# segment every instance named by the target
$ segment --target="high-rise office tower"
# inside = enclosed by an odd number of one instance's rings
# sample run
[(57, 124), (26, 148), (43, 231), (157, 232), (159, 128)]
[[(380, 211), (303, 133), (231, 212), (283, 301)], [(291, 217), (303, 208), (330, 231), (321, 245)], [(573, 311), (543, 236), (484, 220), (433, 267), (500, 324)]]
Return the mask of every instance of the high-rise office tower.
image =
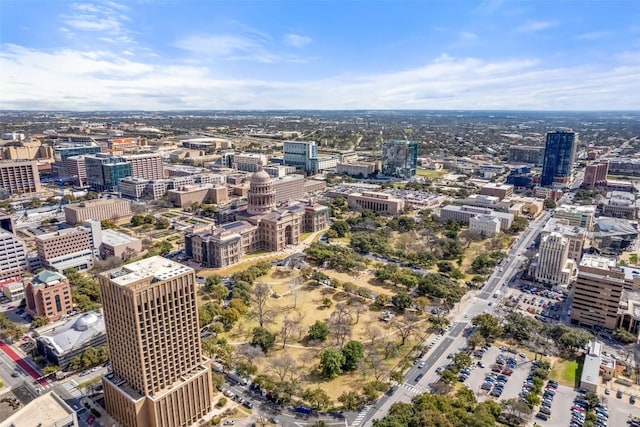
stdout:
[(169, 427), (188, 426), (196, 422), (210, 411), (213, 392), (208, 360), (202, 356), (196, 299), (195, 270), (159, 256), (154, 256), (105, 273), (99, 277), (112, 372), (103, 378), (106, 409), (122, 425), (136, 427)]
[(577, 143), (577, 138), (574, 132), (570, 130), (565, 130), (561, 131), (556, 131), (547, 133), (541, 181), (541, 186), (551, 186), (554, 184), (565, 185), (569, 182), (575, 159)]
[(391, 176), (405, 179), (410, 178), (416, 175), (418, 151), (418, 141), (390, 140), (383, 143), (382, 151), (382, 171), (383, 175)]

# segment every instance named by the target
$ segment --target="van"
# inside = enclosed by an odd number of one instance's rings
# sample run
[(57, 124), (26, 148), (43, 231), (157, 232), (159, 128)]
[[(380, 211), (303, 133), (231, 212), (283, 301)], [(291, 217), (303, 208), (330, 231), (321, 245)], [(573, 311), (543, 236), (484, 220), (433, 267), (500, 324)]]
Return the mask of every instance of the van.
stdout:
[(549, 408), (545, 407), (541, 407), (540, 410), (540, 412), (546, 415), (550, 416), (551, 414), (551, 410)]

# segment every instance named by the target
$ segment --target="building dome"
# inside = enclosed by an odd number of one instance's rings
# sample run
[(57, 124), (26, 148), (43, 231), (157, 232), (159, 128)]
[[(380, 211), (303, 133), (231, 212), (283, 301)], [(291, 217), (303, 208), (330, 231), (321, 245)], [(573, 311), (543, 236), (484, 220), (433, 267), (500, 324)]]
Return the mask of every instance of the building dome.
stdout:
[(262, 164), (258, 163), (258, 170), (251, 176), (248, 194), (248, 205), (247, 212), (251, 215), (260, 215), (265, 214), (273, 210), (276, 205), (276, 194), (270, 175), (262, 169)]
[(86, 330), (99, 320), (95, 312), (90, 312), (83, 315), (75, 321), (74, 325), (74, 329), (80, 331), (84, 331)]
[(269, 185), (271, 184), (271, 176), (265, 171), (260, 166), (259, 170), (253, 173), (250, 180), (250, 188), (254, 186), (258, 186)]

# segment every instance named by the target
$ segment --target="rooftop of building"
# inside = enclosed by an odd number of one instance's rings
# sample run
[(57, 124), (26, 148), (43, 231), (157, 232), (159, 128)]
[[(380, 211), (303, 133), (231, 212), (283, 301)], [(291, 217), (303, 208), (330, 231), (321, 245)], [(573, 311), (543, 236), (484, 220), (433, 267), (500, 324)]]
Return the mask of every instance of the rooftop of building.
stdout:
[(564, 204), (557, 207), (554, 211), (560, 213), (565, 212), (585, 214), (594, 214), (596, 207), (592, 205), (572, 205)]
[(50, 391), (39, 396), (0, 423), (0, 427), (7, 427), (12, 426), (16, 427), (27, 426), (56, 426), (64, 419), (73, 415), (73, 409), (68, 406), (55, 392)]
[(472, 218), (476, 221), (483, 223), (490, 223), (490, 222), (495, 224), (499, 219), (497, 217), (488, 215), (478, 215)]
[(621, 294), (620, 305), (619, 313), (630, 313), (635, 319), (640, 319), (640, 291), (634, 291), (623, 289)]
[(104, 198), (89, 200), (74, 204), (64, 206), (65, 209), (76, 210), (105, 205), (122, 202), (127, 202), (126, 200), (115, 197), (111, 197), (107, 198)]
[(601, 344), (595, 340), (594, 340), (589, 343), (589, 348), (587, 353), (585, 357), (581, 379), (581, 383), (595, 384), (596, 386), (599, 382), (600, 356), (601, 348)]
[(594, 222), (594, 228), (596, 232), (595, 234), (612, 234), (637, 235), (638, 231), (636, 227), (629, 221), (625, 219), (609, 217), (597, 217)]
[(591, 254), (584, 254), (580, 263), (580, 266), (595, 268), (603, 270), (607, 270), (616, 267), (616, 260), (613, 258), (604, 257), (599, 255)]
[(33, 284), (40, 284), (53, 285), (65, 280), (66, 280), (66, 277), (59, 273), (52, 271), (48, 270), (44, 270), (36, 274), (33, 278)]
[(130, 236), (124, 233), (120, 232), (110, 229), (102, 230), (102, 242), (109, 245), (114, 246), (140, 241), (138, 239)]
[(160, 256), (154, 256), (133, 263), (127, 264), (118, 269), (106, 273), (113, 283), (123, 286), (145, 279), (154, 279), (159, 281), (163, 281), (182, 274), (195, 271), (193, 269), (179, 263)]
[(80, 226), (79, 227), (63, 228), (56, 231), (35, 236), (35, 240), (46, 240), (60, 236), (68, 235), (69, 234), (88, 233), (90, 229)]
[(557, 218), (551, 218), (547, 223), (543, 229), (543, 233), (557, 232), (561, 233), (566, 236), (575, 236), (584, 235), (586, 231), (583, 227), (575, 226), (568, 225), (567, 222)]
[(55, 353), (61, 355), (73, 349), (81, 348), (86, 343), (97, 335), (105, 333), (105, 326), (103, 314), (96, 312), (87, 312), (63, 320), (47, 326), (40, 328), (36, 331), (37, 339), (43, 343)]

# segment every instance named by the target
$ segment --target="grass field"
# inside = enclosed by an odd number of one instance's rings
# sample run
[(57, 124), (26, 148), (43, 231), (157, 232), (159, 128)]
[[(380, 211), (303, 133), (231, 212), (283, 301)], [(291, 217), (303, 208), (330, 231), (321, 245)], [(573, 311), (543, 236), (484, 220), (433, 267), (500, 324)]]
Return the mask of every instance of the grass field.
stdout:
[(577, 387), (579, 384), (583, 366), (583, 362), (579, 360), (569, 360), (559, 359), (554, 363), (550, 378), (556, 379), (561, 384), (572, 387)]
[(429, 170), (421, 168), (417, 168), (416, 173), (419, 177), (420, 176), (430, 179), (437, 179), (447, 174), (448, 171), (444, 170), (445, 169), (439, 170)]

